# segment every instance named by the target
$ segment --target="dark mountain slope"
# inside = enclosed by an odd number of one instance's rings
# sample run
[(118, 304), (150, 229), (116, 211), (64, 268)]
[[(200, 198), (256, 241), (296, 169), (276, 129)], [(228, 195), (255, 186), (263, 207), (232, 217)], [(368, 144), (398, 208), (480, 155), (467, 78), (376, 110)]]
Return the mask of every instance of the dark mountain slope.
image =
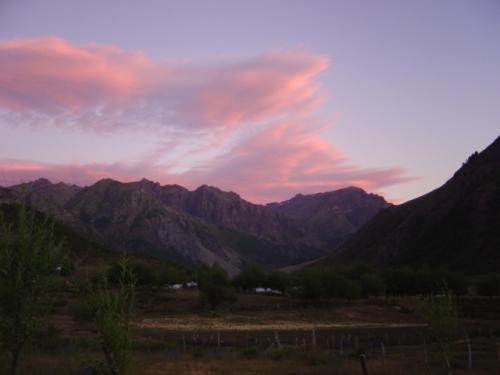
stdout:
[[(24, 197), (30, 205), (50, 214), (58, 221), (70, 227), (81, 235), (90, 238), (111, 248), (166, 258), (188, 264), (207, 263), (217, 262), (232, 274), (249, 262), (257, 262), (268, 268), (280, 267), (320, 256), (325, 254), (322, 250), (308, 246), (303, 243), (294, 243), (290, 240), (281, 242), (220, 226), (190, 214), (176, 207), (165, 204), (160, 200), (163, 194), (156, 194), (150, 189), (137, 186), (147, 182), (127, 183), (104, 179), (89, 187), (79, 189), (68, 199), (60, 200), (52, 199), (51, 194), (46, 194), (47, 187), (44, 183), (40, 193), (35, 189), (20, 188), (16, 187), (0, 191), (0, 202), (15, 202)], [(159, 193), (176, 193), (183, 194), (183, 188), (168, 186)], [(59, 185), (53, 185), (55, 189), (60, 189)]]
[(373, 194), (369, 194), (360, 188), (350, 187), (334, 191), (309, 195), (300, 194), (289, 200), (283, 202), (267, 204), (276, 211), (287, 215), (295, 219), (310, 233), (314, 233), (316, 237), (320, 239), (324, 245), (331, 249), (336, 247), (345, 240), (382, 209), (390, 206), (383, 197)]
[(283, 243), (301, 243), (308, 246), (320, 246), (306, 231), (291, 218), (283, 214), (273, 211), (265, 206), (253, 204), (243, 199), (237, 194), (233, 192), (225, 192), (215, 187), (203, 185), (192, 192), (178, 185), (168, 185), (162, 186), (156, 183), (144, 179), (135, 184), (143, 189), (151, 192), (164, 204), (222, 227), (239, 231), (272, 241)]
[(14, 203), (24, 199), (33, 207), (52, 216), (55, 220), (66, 225), (79, 233), (108, 247), (143, 254), (153, 255), (189, 264), (217, 262), (233, 274), (250, 262), (256, 262), (269, 269), (303, 262), (327, 255), (331, 249), (347, 237), (378, 210), (388, 205), (383, 198), (368, 194), (360, 189), (352, 188), (309, 196), (299, 196), (282, 204), (266, 206), (253, 204), (244, 200), (238, 194), (203, 185), (192, 192), (178, 185), (161, 185), (144, 179), (136, 182), (124, 183), (105, 178), (91, 186), (82, 188), (61, 183), (53, 184), (43, 178), (36, 181), (7, 188), (0, 188), (0, 203)]
[(470, 273), (481, 273), (500, 269), (500, 137), (481, 153), (474, 153), (452, 178), (441, 187), (423, 196), (401, 205), (388, 208), (380, 212), (334, 254), (330, 260), (336, 262), (366, 261), (379, 266), (404, 265), (443, 267), (460, 270)]

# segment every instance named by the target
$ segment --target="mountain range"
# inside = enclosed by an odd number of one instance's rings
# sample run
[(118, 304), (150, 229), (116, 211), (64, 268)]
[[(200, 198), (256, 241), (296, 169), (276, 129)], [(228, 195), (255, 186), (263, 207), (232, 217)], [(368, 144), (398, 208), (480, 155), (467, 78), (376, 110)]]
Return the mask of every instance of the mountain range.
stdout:
[(63, 183), (52, 183), (45, 178), (34, 181), (0, 189), (0, 203), (16, 203), (24, 199), (32, 207), (51, 216), (55, 220), (85, 237), (111, 248), (161, 257), (192, 265), (202, 262), (220, 264), (232, 275), (249, 263), (257, 263), (268, 269), (276, 268), (312, 260), (329, 254), (380, 210), (390, 206), (382, 197), (365, 192), (361, 189), (352, 187), (330, 192), (311, 195), (298, 195), (288, 201), (263, 205), (254, 204), (242, 199), (237, 193), (223, 191), (215, 187), (204, 185), (192, 191), (178, 185), (162, 185), (145, 179), (135, 182), (124, 183), (109, 179), (103, 179), (88, 187), (80, 187)]
[(427, 194), (403, 204), (386, 208), (378, 213), (336, 251), (326, 262), (349, 263), (355, 261), (363, 261), (382, 267), (407, 265), (426, 267), (440, 267), (462, 271), (473, 274), (493, 272), (500, 270), (500, 136), (490, 146), (480, 153), (474, 152), (458, 171), (442, 186)]

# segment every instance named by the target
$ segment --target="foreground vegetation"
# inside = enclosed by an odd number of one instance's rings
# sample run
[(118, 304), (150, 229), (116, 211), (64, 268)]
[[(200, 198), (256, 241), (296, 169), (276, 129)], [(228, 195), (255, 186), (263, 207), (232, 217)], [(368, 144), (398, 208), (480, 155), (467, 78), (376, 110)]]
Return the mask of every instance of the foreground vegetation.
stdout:
[(279, 271), (267, 272), (252, 264), (232, 280), (217, 264), (196, 269), (138, 256), (123, 257), (107, 253), (99, 256), (94, 248), (77, 249), (62, 242), (53, 224), (23, 207), (14, 216), (16, 220), (0, 219), (0, 273), (0, 338), (3, 350), (0, 356), (0, 373), (21, 374), (158, 374), (162, 373), (195, 374), (361, 374), (360, 355), (365, 356), (370, 374), (428, 373), (432, 371), (490, 373), (497, 365), (496, 344), (500, 329), (500, 299), (500, 276), (492, 275), (471, 278), (459, 273), (444, 270), (396, 268), (380, 271), (364, 264), (354, 264), (348, 267), (328, 266), (306, 268), (290, 273)]

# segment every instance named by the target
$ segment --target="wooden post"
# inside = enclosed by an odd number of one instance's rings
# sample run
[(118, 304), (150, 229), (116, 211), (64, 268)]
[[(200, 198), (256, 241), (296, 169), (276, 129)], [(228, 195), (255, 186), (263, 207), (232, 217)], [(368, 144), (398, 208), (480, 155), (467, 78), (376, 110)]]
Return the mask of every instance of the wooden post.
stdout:
[(447, 367), (447, 373), (448, 375), (452, 375), (451, 363), (450, 362), (449, 358), (447, 354), (445, 354), (445, 360)]
[(399, 348), (400, 354), (400, 362), (401, 360), (400, 373), (402, 374), (404, 373), (403, 368), (404, 363), (405, 363), (404, 359), (402, 346), (401, 341), (401, 339), (398, 339)]
[(425, 359), (425, 362), (428, 374), (431, 375), (431, 370), (429, 362), (429, 358), (427, 346), (425, 337), (423, 337), (423, 343)]
[(217, 350), (221, 349), (220, 348), (221, 342), (221, 336), (220, 332), (217, 332)]
[(343, 356), (344, 354), (344, 350), (343, 341), (344, 337), (342, 334), (340, 341), (340, 347), (339, 345), (340, 351), (340, 355)]
[(384, 371), (385, 371), (386, 363), (386, 354), (384, 342), (382, 340), (381, 345), (381, 350), (382, 354), (383, 366)]
[(312, 328), (312, 348), (314, 352), (316, 348), (316, 333), (315, 328)]
[(186, 339), (184, 333), (182, 336), (183, 349), (186, 350)]
[(472, 369), (472, 357), (471, 342), (469, 336), (465, 330), (464, 331), (467, 346), (468, 354), (468, 370), (471, 371)]
[(355, 353), (359, 352), (358, 351), (358, 336), (355, 336), (354, 347)]
[(277, 330), (274, 331), (275, 342), (278, 348), (281, 349), (282, 347), (279, 336)]
[(366, 357), (365, 354), (361, 354), (360, 357), (360, 362), (363, 374), (364, 375), (368, 375), (368, 370), (366, 361)]

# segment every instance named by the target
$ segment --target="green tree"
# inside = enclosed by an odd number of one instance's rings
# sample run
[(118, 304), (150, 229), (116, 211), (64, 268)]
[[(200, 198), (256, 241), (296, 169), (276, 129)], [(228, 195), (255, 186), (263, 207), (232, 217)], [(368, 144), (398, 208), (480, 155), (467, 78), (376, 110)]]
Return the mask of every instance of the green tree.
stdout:
[(56, 239), (53, 226), (49, 223), (47, 218), (42, 219), (22, 203), (13, 222), (8, 223), (2, 215), (0, 218), (0, 342), (10, 355), (12, 375), (17, 374), (21, 352), (25, 346), (44, 325), (53, 305), (56, 276), (56, 268), (62, 264), (63, 260), (62, 251), (62, 242)]
[(448, 371), (451, 375), (451, 361), (453, 345), (457, 335), (458, 327), (458, 313), (455, 298), (451, 290), (446, 289), (439, 294), (429, 296), (422, 298), (417, 307), (418, 311), (427, 323), (427, 329), (428, 335), (431, 341), (435, 342), (439, 350), (444, 357), (447, 365)]
[(385, 283), (383, 278), (379, 275), (375, 273), (367, 273), (362, 275), (360, 280), (361, 284), (362, 292), (365, 297), (373, 296), (377, 297), (385, 293)]
[(319, 269), (310, 268), (306, 268), (301, 270), (294, 273), (294, 290), (297, 297), (309, 300), (318, 300), (322, 298), (325, 294), (325, 289), (323, 275), (323, 270)]
[(255, 264), (251, 264), (242, 270), (233, 280), (233, 285), (238, 288), (247, 291), (249, 291), (257, 287), (261, 287), (265, 286), (267, 279), (267, 275), (259, 266)]
[(135, 296), (136, 277), (129, 262), (128, 258), (124, 255), (119, 264), (120, 273), (118, 280), (119, 286), (118, 290), (113, 290), (109, 288), (107, 276), (103, 273), (94, 285), (90, 285), (87, 297), (87, 303), (92, 315), (92, 319), (98, 334), (98, 341), (104, 355), (104, 363), (97, 364), (101, 373), (108, 375), (123, 375), (131, 362), (132, 346), (132, 335), (130, 321), (133, 312)]
[[(158, 280), (158, 276), (156, 271), (153, 266), (143, 261), (139, 261), (128, 261), (128, 266), (130, 270), (134, 275), (137, 285), (149, 285), (156, 284)], [(122, 259), (109, 268), (107, 272), (108, 281), (114, 284), (119, 284), (122, 271)]]
[(281, 291), (284, 295), (286, 291), (289, 287), (291, 283), (290, 276), (288, 273), (281, 271), (274, 271), (270, 273), (269, 273), (267, 277), (267, 279), (266, 286), (267, 286), (273, 289)]
[(236, 298), (230, 284), (228, 275), (226, 271), (215, 262), (212, 266), (202, 265), (198, 270), (198, 287), (200, 292), (201, 306), (208, 307), (214, 309), (216, 308), (224, 302), (234, 302)]

